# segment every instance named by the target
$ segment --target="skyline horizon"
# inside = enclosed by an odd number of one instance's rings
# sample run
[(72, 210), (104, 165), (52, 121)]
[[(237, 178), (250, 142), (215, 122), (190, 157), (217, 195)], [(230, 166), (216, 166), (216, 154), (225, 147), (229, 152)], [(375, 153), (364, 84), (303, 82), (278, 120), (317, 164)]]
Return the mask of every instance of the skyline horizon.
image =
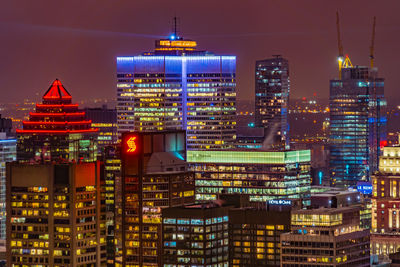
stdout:
[[(345, 51), (356, 65), (368, 65), (368, 48), (370, 41), (372, 17), (377, 16), (377, 29), (375, 61), (381, 77), (385, 77), (386, 99), (395, 99), (399, 97), (396, 91), (396, 84), (400, 83), (396, 70), (396, 63), (399, 57), (398, 53), (393, 53), (400, 44), (397, 34), (400, 24), (397, 20), (396, 7), (400, 7), (399, 2), (393, 1), (383, 7), (369, 0), (370, 5), (366, 5), (364, 1), (356, 1), (349, 3), (345, 1), (323, 4), (318, 1), (312, 0), (296, 8), (288, 1), (276, 3), (271, 1), (259, 2), (253, 1), (229, 7), (229, 11), (222, 13), (218, 11), (226, 7), (227, 1), (213, 3), (214, 9), (207, 8), (208, 1), (194, 10), (192, 4), (185, 3), (173, 8), (174, 4), (181, 1), (175, 0), (165, 3), (157, 0), (150, 4), (160, 8), (151, 9), (147, 4), (122, 2), (118, 5), (107, 4), (103, 5), (81, 4), (77, 10), (72, 2), (55, 4), (47, 0), (48, 5), (39, 7), (27, 1), (27, 9), (21, 10), (13, 3), (7, 3), (0, 12), (0, 40), (4, 44), (0, 56), (4, 59), (0, 63), (0, 89), (5, 92), (16, 91), (15, 95), (5, 94), (4, 101), (15, 101), (34, 92), (33, 95), (39, 92), (54, 78), (59, 78), (65, 82), (67, 87), (76, 91), (76, 98), (81, 99), (89, 98), (95, 95), (101, 98), (115, 97), (116, 83), (116, 57), (136, 55), (153, 50), (155, 40), (169, 35), (174, 14), (180, 18), (180, 36), (197, 41), (201, 50), (211, 51), (216, 54), (233, 55), (237, 56), (237, 90), (239, 99), (250, 100), (254, 99), (254, 66), (256, 60), (266, 59), (277, 53), (289, 60), (291, 83), (291, 98), (311, 97), (315, 92), (322, 98), (327, 98), (329, 94), (329, 81), (337, 76), (337, 46), (335, 22), (335, 12), (339, 9), (341, 21), (342, 37)], [(129, 10), (136, 10), (136, 17), (129, 16)], [(56, 9), (61, 12), (48, 12)], [(208, 19), (203, 19), (206, 12)], [(22, 74), (25, 79), (18, 79)]]

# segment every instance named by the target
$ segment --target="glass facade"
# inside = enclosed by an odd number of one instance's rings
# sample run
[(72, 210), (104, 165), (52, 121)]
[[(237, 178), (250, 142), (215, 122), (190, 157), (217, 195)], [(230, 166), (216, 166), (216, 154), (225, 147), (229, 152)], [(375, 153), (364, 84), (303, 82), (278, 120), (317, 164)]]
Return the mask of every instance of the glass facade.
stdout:
[(378, 159), (380, 152), (380, 147), (385, 144), (386, 138), (386, 118), (385, 114), (386, 101), (384, 98), (384, 80), (376, 77), (377, 73), (365, 67), (355, 67), (353, 68), (342, 68), (342, 80), (331, 80), (330, 85), (330, 163), (331, 181), (332, 185), (345, 187), (350, 186), (355, 186), (357, 182), (362, 180), (369, 181), (372, 173), (378, 170)]
[(226, 192), (230, 194), (239, 193), (249, 195), (250, 201), (263, 202), (274, 199), (298, 199), (302, 198), (306, 203), (310, 196), (310, 186), (311, 182), (310, 169), (310, 150), (302, 151), (271, 152), (253, 151), (187, 151), (187, 160), (190, 165), (191, 170), (195, 172), (196, 194), (196, 199), (202, 201), (215, 200), (218, 194)]
[(6, 236), (6, 163), (11, 162), (16, 160), (16, 139), (7, 138), (5, 133), (0, 133), (0, 240), (5, 242)]
[(224, 207), (213, 207), (203, 208), (197, 204), (197, 208), (189, 206), (182, 208), (170, 208), (163, 212), (163, 262), (162, 266), (167, 267), (176, 267), (180, 266), (184, 267), (195, 266), (216, 266), (225, 267), (229, 266), (229, 248), (228, 223), (229, 219), (228, 214), (228, 209)]
[(264, 145), (270, 147), (284, 148), (289, 146), (289, 139), (288, 110), (289, 94), (290, 90), (289, 69), (289, 65), (288, 61), (280, 56), (275, 56), (275, 58), (257, 61), (256, 60), (255, 73), (255, 126), (266, 128), (266, 137)]
[(180, 53), (174, 55), (159, 50), (156, 54), (150, 53), (140, 56), (117, 58), (117, 107), (118, 129), (119, 134), (128, 131), (140, 131), (187, 130), (187, 149), (210, 149), (233, 148), (236, 138), (236, 56), (217, 56), (204, 52)]

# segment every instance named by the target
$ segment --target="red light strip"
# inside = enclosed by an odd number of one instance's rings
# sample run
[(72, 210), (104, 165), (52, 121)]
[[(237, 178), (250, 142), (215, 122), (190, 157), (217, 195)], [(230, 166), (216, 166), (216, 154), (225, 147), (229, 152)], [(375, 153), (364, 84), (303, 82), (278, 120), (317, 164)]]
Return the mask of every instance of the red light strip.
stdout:
[(42, 113), (30, 112), (29, 115), (32, 116), (84, 116), (85, 114), (85, 112), (66, 113), (65, 112), (61, 113)]
[(36, 107), (78, 107), (78, 104), (36, 104)]
[(61, 99), (59, 98), (64, 99), (72, 99), (72, 97), (70, 96), (65, 95), (63, 96), (43, 96), (43, 99)]
[(98, 130), (97, 128), (91, 128), (93, 129), (79, 130), (23, 130), (17, 129), (16, 132), (19, 133), (29, 133), (46, 134), (59, 134), (76, 133), (95, 132), (99, 131)]
[(55, 124), (59, 125), (68, 124), (90, 124), (93, 122), (90, 120), (86, 121), (76, 121), (68, 122), (70, 121), (60, 122), (51, 122), (45, 121), (47, 122), (41, 121), (23, 121), (23, 124), (34, 124), (38, 125), (43, 124)]

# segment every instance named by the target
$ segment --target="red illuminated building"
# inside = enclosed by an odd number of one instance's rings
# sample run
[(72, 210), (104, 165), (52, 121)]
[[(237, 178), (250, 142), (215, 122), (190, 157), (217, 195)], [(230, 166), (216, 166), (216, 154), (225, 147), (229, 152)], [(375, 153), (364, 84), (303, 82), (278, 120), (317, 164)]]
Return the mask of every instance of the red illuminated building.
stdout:
[(17, 151), (17, 159), (24, 162), (31, 161), (72, 160), (91, 161), (95, 161), (95, 153), (97, 148), (96, 139), (98, 129), (91, 127), (91, 121), (85, 119), (85, 112), (78, 111), (78, 104), (73, 104), (71, 95), (57, 78), (44, 95), (42, 103), (36, 105), (36, 112), (29, 112), (29, 120), (23, 122), (23, 129), (17, 129), (18, 140)]

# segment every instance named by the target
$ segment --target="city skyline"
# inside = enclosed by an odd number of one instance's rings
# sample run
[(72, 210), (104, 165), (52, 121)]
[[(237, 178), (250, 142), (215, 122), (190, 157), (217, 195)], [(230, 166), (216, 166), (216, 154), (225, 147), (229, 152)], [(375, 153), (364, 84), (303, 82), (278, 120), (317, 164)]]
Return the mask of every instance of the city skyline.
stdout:
[(24, 6), (8, 3), (0, 8), (0, 69), (0, 86), (2, 90), (0, 108), (0, 267), (67, 267), (161, 267), (355, 266), (400, 266), (400, 95), (396, 91), (400, 78), (397, 69), (400, 21), (396, 12), (400, 4), (379, 5), (369, 0), (363, 1), (277, 1), (267, 0), (198, 2), (178, 0), (63, 2), (19, 0)]
[[(106, 4), (102, 5), (81, 4), (78, 9), (73, 3), (62, 3), (58, 5), (48, 2), (43, 6), (26, 3), (27, 8), (23, 9), (12, 3), (5, 4), (1, 11), (0, 30), (3, 47), (0, 80), (0, 87), (2, 91), (18, 90), (18, 94), (4, 96), (4, 101), (12, 101), (35, 96), (53, 77), (67, 81), (66, 87), (76, 88), (76, 99), (86, 99), (93, 95), (105, 98), (113, 98), (115, 79), (115, 57), (139, 53), (153, 44), (156, 39), (167, 37), (172, 29), (172, 17), (176, 15), (180, 20), (179, 27), (181, 36), (197, 40), (200, 49), (205, 48), (216, 53), (225, 53), (237, 55), (238, 100), (253, 100), (254, 77), (252, 70), (255, 61), (270, 57), (274, 54), (281, 54), (291, 62), (292, 98), (309, 97), (316, 93), (318, 97), (328, 98), (329, 89), (328, 80), (338, 77), (336, 63), (337, 49), (335, 17), (336, 9), (340, 12), (344, 52), (348, 54), (355, 65), (368, 65), (368, 56), (371, 34), (372, 16), (377, 16), (376, 52), (375, 64), (387, 82), (387, 94), (389, 101), (395, 98), (397, 79), (395, 69), (397, 55), (392, 53), (400, 41), (395, 34), (400, 25), (396, 20), (397, 3), (393, 1), (385, 6), (380, 6), (359, 1), (330, 3), (324, 4), (319, 1), (309, 1), (298, 7), (287, 1), (277, 3), (252, 1), (230, 7), (222, 14), (226, 1), (215, 2), (212, 10), (207, 9), (207, 3), (193, 10), (192, 4), (186, 3), (177, 7), (180, 1), (169, 1), (168, 4), (158, 1), (148, 4), (121, 1), (119, 5)], [(31, 82), (29, 87), (16, 77), (22, 74)], [(134, 17), (127, 16), (131, 10), (139, 12)], [(201, 16), (207, 11), (207, 21)]]

